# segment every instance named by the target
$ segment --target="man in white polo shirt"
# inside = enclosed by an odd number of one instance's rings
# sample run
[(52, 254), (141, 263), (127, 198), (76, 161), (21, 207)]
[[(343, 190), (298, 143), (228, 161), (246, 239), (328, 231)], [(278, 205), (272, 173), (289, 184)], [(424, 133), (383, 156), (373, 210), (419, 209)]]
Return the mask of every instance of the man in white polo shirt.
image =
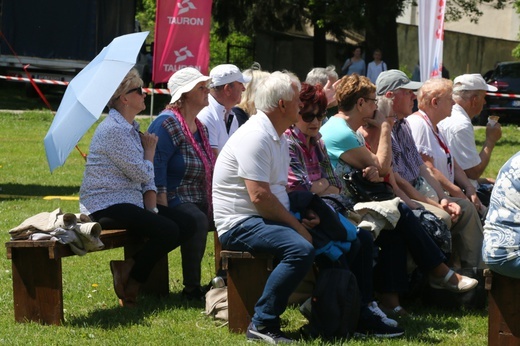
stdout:
[(300, 83), (296, 77), (282, 72), (274, 72), (259, 85), (255, 95), (255, 104), (258, 112), (236, 131), (223, 147), (215, 165), (213, 181), (213, 198), (214, 218), (222, 248), (230, 250), (268, 253), (274, 255), (279, 263), (270, 274), (261, 296), (255, 306), (255, 312), (246, 334), (248, 339), (265, 341), (273, 344), (291, 342), (280, 329), (280, 316), (286, 309), (289, 297), (310, 269), (314, 259), (314, 251), (311, 234), (307, 230), (314, 228), (320, 221), (315, 219), (298, 221), (289, 210), (289, 199), (286, 189), (290, 157), (286, 140), (282, 134), (292, 124), (296, 122), (302, 104), (299, 97)]
[(480, 153), (477, 151), (472, 120), (481, 113), (485, 102), (486, 91), (496, 92), (497, 88), (487, 84), (480, 74), (465, 74), (455, 78), (453, 88), (453, 99), (456, 103), (452, 108), (451, 115), (439, 123), (438, 126), (459, 166), (463, 169), (473, 185), (477, 190), (478, 196), (485, 206), (489, 206), (489, 201), (492, 185), (495, 179), (481, 178), (481, 177), (490, 160), (491, 154), (497, 141), (502, 137), (501, 125), (495, 121), (489, 122), (486, 127), (486, 137)]
[(210, 86), (209, 105), (202, 109), (196, 117), (207, 127), (209, 135), (209, 141), (216, 157), (230, 136), (238, 129), (238, 122), (232, 108), (240, 102), (242, 93), (245, 89), (244, 84), (250, 82), (251, 78), (243, 75), (236, 65), (229, 64), (223, 64), (215, 67), (209, 72), (212, 79)]

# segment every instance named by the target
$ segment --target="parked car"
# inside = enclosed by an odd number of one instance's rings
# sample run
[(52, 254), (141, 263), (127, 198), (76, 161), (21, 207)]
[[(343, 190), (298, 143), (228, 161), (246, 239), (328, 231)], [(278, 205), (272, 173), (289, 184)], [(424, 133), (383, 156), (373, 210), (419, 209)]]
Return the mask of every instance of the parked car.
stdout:
[(494, 86), (498, 89), (496, 93), (489, 93), (486, 97), (486, 104), (478, 119), (479, 125), (486, 125), (488, 115), (497, 115), (507, 121), (513, 120), (515, 116), (520, 116), (520, 62), (501, 62), (496, 64), (495, 68), (484, 75), (487, 83)]

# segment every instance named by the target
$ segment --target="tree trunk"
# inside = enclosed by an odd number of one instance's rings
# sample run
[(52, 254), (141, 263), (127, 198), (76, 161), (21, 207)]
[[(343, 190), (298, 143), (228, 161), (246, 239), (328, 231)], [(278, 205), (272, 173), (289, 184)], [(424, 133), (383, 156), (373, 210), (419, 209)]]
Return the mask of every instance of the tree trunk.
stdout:
[(396, 20), (398, 13), (396, 0), (366, 0), (366, 51), (365, 58), (367, 63), (373, 60), (372, 56), (374, 49), (378, 48), (382, 50), (383, 58), (389, 69), (399, 69), (397, 34), (397, 24)]
[(313, 45), (313, 63), (314, 67), (327, 67), (326, 41), (326, 33), (324, 29), (318, 27), (318, 25), (313, 25), (314, 30)]

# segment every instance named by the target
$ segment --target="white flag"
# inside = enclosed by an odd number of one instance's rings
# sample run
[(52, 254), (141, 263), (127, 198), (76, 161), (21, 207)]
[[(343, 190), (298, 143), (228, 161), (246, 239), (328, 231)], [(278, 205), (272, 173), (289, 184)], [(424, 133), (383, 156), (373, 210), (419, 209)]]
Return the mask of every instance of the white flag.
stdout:
[(446, 0), (419, 0), (419, 24), (418, 28), (420, 67), (421, 81), (423, 82), (430, 78), (440, 78), (442, 70), (444, 30), (444, 19)]

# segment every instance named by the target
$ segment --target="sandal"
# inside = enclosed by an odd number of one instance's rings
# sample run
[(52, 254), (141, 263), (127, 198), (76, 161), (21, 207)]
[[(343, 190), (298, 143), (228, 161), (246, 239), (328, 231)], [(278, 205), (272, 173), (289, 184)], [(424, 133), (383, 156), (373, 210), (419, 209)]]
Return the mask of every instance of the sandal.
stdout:
[(429, 283), (432, 288), (438, 289), (442, 289), (450, 291), (456, 293), (461, 293), (466, 292), (476, 287), (479, 282), (475, 279), (461, 275), (461, 277), (457, 284), (453, 284), (449, 282), (450, 278), (456, 273), (450, 269), (447, 274), (443, 278), (435, 277), (430, 276)]

